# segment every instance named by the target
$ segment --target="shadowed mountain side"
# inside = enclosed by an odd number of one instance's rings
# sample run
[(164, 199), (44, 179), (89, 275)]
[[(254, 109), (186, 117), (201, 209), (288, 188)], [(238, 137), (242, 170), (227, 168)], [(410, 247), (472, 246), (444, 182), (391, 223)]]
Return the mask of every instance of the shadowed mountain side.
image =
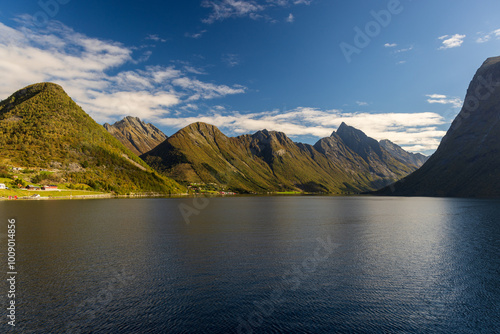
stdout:
[(463, 108), (454, 121), (437, 150), (421, 168), (403, 180), (381, 190), (376, 194), (389, 195), (425, 196), (474, 197), (500, 197), (500, 57), (488, 58), (475, 75), (469, 86)]
[(381, 146), (395, 158), (399, 161), (407, 165), (413, 165), (419, 168), (430, 158), (419, 153), (411, 153), (406, 151), (396, 144), (388, 140), (382, 140), (379, 142)]

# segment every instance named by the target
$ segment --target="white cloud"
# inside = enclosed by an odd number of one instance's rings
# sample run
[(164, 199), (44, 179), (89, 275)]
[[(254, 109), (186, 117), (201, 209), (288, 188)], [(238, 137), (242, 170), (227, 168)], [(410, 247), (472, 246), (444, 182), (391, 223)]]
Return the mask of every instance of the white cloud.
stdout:
[(298, 108), (283, 112), (277, 110), (259, 113), (242, 114), (238, 112), (228, 112), (223, 113), (214, 109), (211, 115), (199, 115), (190, 117), (178, 118), (163, 117), (154, 121), (160, 124), (176, 128), (183, 127), (198, 121), (209, 123), (236, 134), (252, 133), (264, 129), (280, 131), (285, 133), (292, 138), (306, 135), (321, 138), (329, 136), (343, 122), (364, 131), (368, 135), (378, 140), (388, 139), (405, 148), (410, 148), (414, 151), (435, 150), (446, 132), (436, 128), (445, 123), (443, 117), (438, 114), (429, 112), (415, 113), (344, 113), (339, 110), (323, 110), (312, 108)]
[(400, 53), (412, 51), (414, 48), (413, 46), (409, 46), (411, 47), (395, 50), (397, 51), (393, 51), (396, 53)]
[(356, 101), (356, 104), (359, 106), (367, 106), (370, 105), (366, 102), (360, 101)]
[[(238, 85), (230, 86), (204, 82), (189, 76), (195, 73), (185, 66), (182, 70), (174, 67), (150, 66), (143, 68), (129, 68), (138, 63), (133, 57), (134, 49), (113, 41), (103, 41), (80, 34), (57, 22), (51, 22), (44, 30), (34, 29), (26, 25), (16, 29), (0, 23), (0, 72), (2, 76), (0, 83), (0, 98), (6, 98), (15, 91), (33, 83), (49, 81), (60, 84), (73, 99), (79, 104), (97, 121), (110, 121), (127, 115), (136, 116), (147, 119), (167, 114), (172, 107), (195, 100), (216, 98), (245, 92), (245, 87)], [(21, 25), (27, 21), (25, 17), (18, 21)], [(141, 57), (148, 56), (151, 54), (143, 53)], [(120, 71), (125, 66), (130, 69)]]
[(388, 48), (392, 48), (397, 46), (399, 44), (393, 43), (388, 43), (384, 44), (384, 47)]
[(293, 14), (291, 12), (287, 18), (286, 17), (286, 22), (293, 23), (295, 20), (295, 18)]
[(428, 95), (425, 95), (428, 97), (427, 102), (431, 104), (442, 104), (444, 105), (449, 104), (453, 106), (451, 107), (457, 108), (461, 108), (463, 104), (463, 100), (458, 97), (449, 97), (445, 95), (439, 94), (432, 94)]
[(204, 19), (203, 22), (208, 23), (213, 23), (216, 21), (221, 21), (228, 18), (235, 17), (244, 17), (248, 16), (251, 17), (257, 13), (262, 12), (265, 8), (265, 6), (261, 5), (256, 2), (252, 0), (245, 1), (243, 0), (225, 0), (211, 1), (205, 0), (202, 2), (202, 6), (208, 8), (213, 9), (208, 18)]
[(500, 29), (498, 29), (486, 34), (482, 34), (483, 36), (477, 39), (476, 42), (479, 43), (484, 43), (489, 41), (493, 38), (500, 39)]
[[(309, 5), (313, 0), (267, 0), (265, 2), (258, 2), (254, 0), (203, 0), (201, 5), (206, 8), (210, 8), (211, 12), (208, 17), (202, 20), (204, 23), (211, 24), (217, 21), (222, 21), (229, 18), (248, 17), (255, 20), (264, 18), (272, 22), (276, 22), (264, 13), (269, 7), (288, 7), (294, 5)], [(290, 20), (290, 15), (286, 21)], [(293, 15), (290, 14), (292, 18), (293, 21)]]
[(231, 87), (224, 85), (216, 85), (211, 83), (207, 83), (194, 79), (186, 77), (179, 77), (172, 80), (173, 86), (178, 86), (184, 89), (195, 93), (191, 94), (188, 99), (190, 101), (201, 99), (211, 99), (228, 95), (244, 93), (246, 89), (242, 86)]
[(196, 33), (185, 33), (185, 37), (193, 38), (194, 39), (198, 39), (202, 37), (207, 31), (208, 30), (202, 30)]
[(466, 35), (455, 34), (454, 36), (445, 35), (438, 38), (440, 40), (442, 40), (442, 46), (438, 49), (441, 50), (453, 48), (459, 47), (462, 45)]
[(160, 37), (156, 34), (151, 34), (146, 37), (146, 40), (151, 40), (156, 42), (160, 42), (164, 43), (168, 41), (167, 40)]

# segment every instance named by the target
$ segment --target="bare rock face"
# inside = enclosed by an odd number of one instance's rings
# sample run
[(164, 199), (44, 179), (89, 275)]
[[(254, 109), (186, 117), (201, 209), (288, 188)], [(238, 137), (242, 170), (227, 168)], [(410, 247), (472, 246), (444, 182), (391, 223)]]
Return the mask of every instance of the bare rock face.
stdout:
[(378, 192), (385, 195), (430, 196), (471, 197), (500, 197), (500, 57), (488, 58), (478, 70), (469, 86), (463, 108), (454, 121), (437, 150), (421, 168), (406, 178)]
[(404, 149), (389, 140), (382, 140), (379, 142), (381, 146), (399, 161), (404, 163), (408, 165), (413, 165), (419, 168), (427, 161), (429, 157), (418, 153), (413, 153), (405, 151)]
[(128, 116), (122, 120), (111, 125), (107, 123), (104, 124), (104, 128), (135, 154), (140, 155), (150, 151), (168, 138), (165, 134), (153, 125), (145, 123), (136, 117)]

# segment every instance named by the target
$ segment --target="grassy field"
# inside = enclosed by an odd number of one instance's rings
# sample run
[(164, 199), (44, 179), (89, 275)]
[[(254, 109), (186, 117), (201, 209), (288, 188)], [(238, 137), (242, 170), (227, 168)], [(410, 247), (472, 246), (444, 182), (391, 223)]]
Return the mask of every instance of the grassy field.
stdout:
[(32, 196), (36, 194), (40, 195), (42, 197), (68, 197), (73, 196), (96, 195), (102, 195), (107, 193), (90, 191), (74, 190), (47, 191), (32, 191), (16, 189), (11, 189), (9, 190), (0, 190), (0, 198), (7, 198), (10, 196), (14, 197), (15, 195), (19, 198)]

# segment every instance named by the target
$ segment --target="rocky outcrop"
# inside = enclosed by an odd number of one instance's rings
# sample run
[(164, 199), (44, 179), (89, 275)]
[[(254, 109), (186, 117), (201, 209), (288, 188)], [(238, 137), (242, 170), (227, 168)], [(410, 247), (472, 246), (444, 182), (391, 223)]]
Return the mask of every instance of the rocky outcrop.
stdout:
[(469, 86), (463, 107), (446, 134), (437, 150), (421, 168), (404, 179), (376, 193), (388, 195), (423, 196), (476, 197), (500, 197), (500, 57), (488, 58), (478, 70)]
[(167, 136), (161, 131), (153, 125), (142, 121), (136, 117), (127, 116), (126, 118), (111, 125), (107, 123), (104, 124), (104, 128), (135, 154), (140, 155), (145, 153), (151, 150), (167, 139)]

